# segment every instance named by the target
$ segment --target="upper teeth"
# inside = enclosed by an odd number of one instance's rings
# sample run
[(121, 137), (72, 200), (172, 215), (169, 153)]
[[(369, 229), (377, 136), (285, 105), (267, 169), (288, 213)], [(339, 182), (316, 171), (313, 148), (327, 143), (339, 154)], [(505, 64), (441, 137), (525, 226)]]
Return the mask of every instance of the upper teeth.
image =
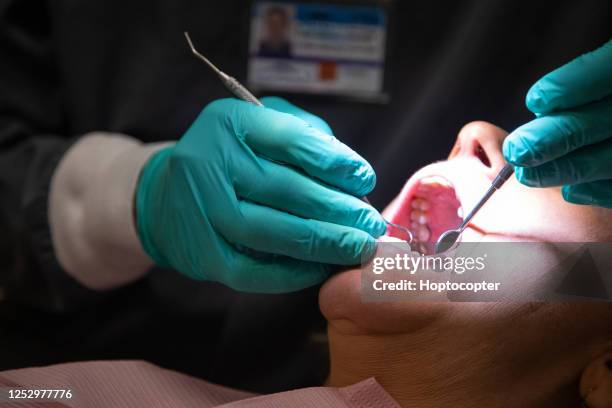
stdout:
[(442, 177), (438, 176), (430, 176), (422, 178), (419, 182), (422, 184), (427, 184), (425, 185), (434, 184), (439, 184), (443, 186), (450, 187), (452, 187), (452, 185), (449, 181)]
[(411, 204), (411, 210), (410, 214), (411, 222), (410, 228), (416, 241), (421, 242), (427, 242), (431, 235), (431, 233), (427, 225), (428, 219), (427, 211), (429, 207), (429, 202), (423, 198), (414, 198)]

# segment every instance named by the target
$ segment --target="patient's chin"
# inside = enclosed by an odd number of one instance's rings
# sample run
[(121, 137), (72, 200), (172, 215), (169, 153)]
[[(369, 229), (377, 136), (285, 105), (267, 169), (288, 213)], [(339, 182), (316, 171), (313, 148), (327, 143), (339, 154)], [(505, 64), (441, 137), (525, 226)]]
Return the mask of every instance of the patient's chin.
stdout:
[(344, 332), (351, 333), (362, 331), (361, 327), (355, 320), (355, 309), (359, 307), (360, 301), (360, 269), (348, 269), (333, 275), (322, 287), (319, 293), (319, 305), (321, 311), (330, 324)]
[(436, 321), (440, 316), (448, 310), (448, 303), (410, 301), (376, 302), (367, 302), (362, 299), (361, 292), (361, 271), (356, 268), (340, 272), (331, 277), (323, 286), (319, 293), (319, 303), (321, 311), (333, 329), (346, 335), (371, 334), (400, 334), (413, 332)]

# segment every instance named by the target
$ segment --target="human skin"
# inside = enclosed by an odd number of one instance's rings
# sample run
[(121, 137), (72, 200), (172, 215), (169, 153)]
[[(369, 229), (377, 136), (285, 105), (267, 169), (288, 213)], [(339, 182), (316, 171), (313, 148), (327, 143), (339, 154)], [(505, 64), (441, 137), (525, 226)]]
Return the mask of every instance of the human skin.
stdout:
[[(341, 386), (351, 384), (372, 376), (404, 407), (575, 407), (583, 397), (591, 408), (612, 407), (612, 401), (606, 401), (612, 382), (612, 370), (607, 370), (606, 362), (612, 358), (612, 302), (554, 303), (465, 303), (413, 301), (364, 303), (361, 298), (360, 271), (355, 269), (337, 274), (327, 281), (320, 293), (320, 307), (328, 322), (331, 362), (329, 386)], [(415, 235), (425, 241), (435, 241), (439, 232), (460, 219), (451, 215), (457, 208), (444, 208), (454, 193), (461, 206), (468, 210), (480, 197), (504, 163), (501, 153), (501, 144), (507, 132), (485, 122), (474, 122), (462, 128), (448, 161), (433, 164), (418, 171), (407, 183), (400, 200), (396, 200), (383, 212), (386, 217), (410, 227)], [(532, 189), (521, 185), (512, 177), (477, 215), (464, 234), (463, 241), (612, 242), (612, 211), (600, 208), (574, 205), (564, 202), (558, 188)], [(442, 190), (443, 199), (422, 189), (419, 180), (432, 175), (441, 176), (452, 183), (454, 191)], [(526, 281), (542, 272), (537, 265), (525, 264)], [(426, 201), (426, 205), (412, 205), (415, 198)], [(543, 262), (553, 255), (543, 250)]]
[(266, 35), (266, 41), (271, 45), (280, 46), (286, 43), (287, 39), (287, 32), (289, 24), (287, 13), (280, 9), (278, 10), (273, 10), (268, 12), (265, 19)]

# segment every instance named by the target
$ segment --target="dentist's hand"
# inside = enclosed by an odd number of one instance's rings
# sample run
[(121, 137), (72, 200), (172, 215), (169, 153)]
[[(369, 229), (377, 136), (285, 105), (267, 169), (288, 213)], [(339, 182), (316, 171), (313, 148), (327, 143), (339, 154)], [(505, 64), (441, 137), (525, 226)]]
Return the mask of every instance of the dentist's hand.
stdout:
[[(143, 168), (137, 188), (136, 203), (138, 232), (145, 251), (160, 265), (172, 267), (193, 278), (221, 282), (235, 289), (254, 292), (289, 292), (320, 283), (328, 274), (328, 264), (355, 265), (375, 252), (375, 238), (383, 234), (387, 227), (378, 212), (358, 198), (370, 192), (375, 184), (375, 172), (364, 159), (331, 135), (331, 131), (325, 122), (279, 98), (264, 98), (262, 107), (234, 99), (218, 100), (207, 106), (176, 145), (157, 152)], [(261, 252), (274, 255), (262, 256)]]
[(504, 143), (503, 152), (507, 161), (517, 166), (516, 171), (517, 178), (526, 185), (540, 187), (563, 185), (562, 194), (566, 201), (579, 204), (588, 204), (612, 208), (612, 40), (598, 49), (578, 58), (546, 75), (533, 85), (526, 97), (526, 105), (538, 118), (520, 127), (507, 137)]

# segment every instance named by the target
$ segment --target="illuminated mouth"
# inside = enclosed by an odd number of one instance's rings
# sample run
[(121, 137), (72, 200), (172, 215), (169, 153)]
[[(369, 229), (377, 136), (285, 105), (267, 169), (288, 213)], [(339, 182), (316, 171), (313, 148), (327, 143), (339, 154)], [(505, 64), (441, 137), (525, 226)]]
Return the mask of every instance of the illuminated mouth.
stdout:
[[(428, 176), (419, 179), (407, 187), (408, 191), (401, 196), (394, 212), (390, 217), (390, 221), (405, 227), (409, 229), (413, 235), (412, 248), (424, 254), (433, 254), (434, 246), (441, 234), (448, 230), (456, 228), (461, 224), (463, 213), (461, 203), (456, 194), (454, 186), (446, 179), (440, 176)], [(405, 235), (395, 228), (389, 227), (387, 234), (405, 240)]]

